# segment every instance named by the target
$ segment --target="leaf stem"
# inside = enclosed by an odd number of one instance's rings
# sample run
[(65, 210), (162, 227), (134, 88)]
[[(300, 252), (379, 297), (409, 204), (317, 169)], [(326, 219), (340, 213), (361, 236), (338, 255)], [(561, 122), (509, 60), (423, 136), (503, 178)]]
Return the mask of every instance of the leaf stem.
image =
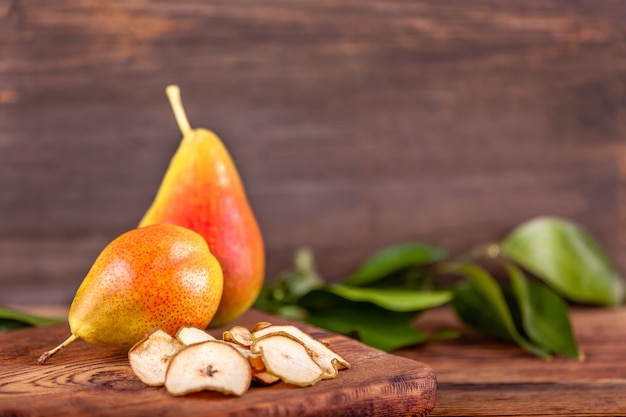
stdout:
[(461, 266), (473, 263), (482, 258), (485, 258), (490, 260), (499, 259), (501, 251), (499, 243), (494, 242), (476, 247), (468, 252), (459, 255), (454, 258), (445, 261), (438, 265), (436, 272), (440, 274), (450, 273), (457, 269)]

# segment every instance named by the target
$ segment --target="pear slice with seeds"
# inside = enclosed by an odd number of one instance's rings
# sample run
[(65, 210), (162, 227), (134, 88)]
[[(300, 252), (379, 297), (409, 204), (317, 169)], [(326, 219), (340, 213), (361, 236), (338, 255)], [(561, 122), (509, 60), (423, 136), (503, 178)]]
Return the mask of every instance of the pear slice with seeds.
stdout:
[(186, 346), (197, 343), (204, 342), (210, 340), (217, 340), (217, 339), (205, 331), (195, 327), (186, 326), (179, 329), (176, 335), (176, 339), (182, 344)]
[(252, 343), (253, 339), (252, 334), (248, 329), (242, 326), (235, 326), (230, 329), (224, 332), (222, 338), (226, 341), (233, 342), (237, 344), (245, 347), (249, 347)]
[(167, 367), (171, 359), (183, 346), (174, 338), (161, 329), (156, 329), (134, 345), (128, 352), (128, 356), (130, 367), (138, 378), (144, 383), (150, 386), (161, 386), (164, 384)]
[(251, 368), (248, 360), (229, 343), (217, 340), (210, 340), (204, 342), (193, 344), (186, 347), (173, 356), (168, 367), (165, 380), (165, 388), (171, 395), (178, 396), (205, 390), (217, 391), (230, 395), (241, 396), (247, 391), (251, 383)]
[(271, 325), (259, 329), (253, 332), (253, 337), (258, 339), (270, 334), (278, 334), (287, 335), (300, 341), (306, 348), (309, 352), (312, 358), (324, 371), (323, 379), (331, 379), (336, 377), (339, 369), (350, 368), (349, 362), (340, 355), (321, 342), (317, 340), (293, 325)]
[(324, 372), (320, 366), (314, 362), (303, 344), (289, 336), (278, 334), (269, 334), (254, 341), (251, 347), (251, 353), (261, 353), (266, 370), (272, 374), (280, 378), (283, 382), (303, 387), (309, 386), (313, 385), (322, 379)]

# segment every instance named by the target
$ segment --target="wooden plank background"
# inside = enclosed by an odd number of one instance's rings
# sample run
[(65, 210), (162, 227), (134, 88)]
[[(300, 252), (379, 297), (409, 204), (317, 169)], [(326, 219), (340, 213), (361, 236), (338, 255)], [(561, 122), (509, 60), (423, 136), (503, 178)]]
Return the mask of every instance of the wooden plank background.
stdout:
[(167, 1), (149, 0), (0, 0), (0, 303), (67, 303), (97, 254), (108, 241), (136, 225), (151, 200), (180, 137), (163, 90), (168, 83), (179, 83), (192, 125), (212, 128), (223, 138), (238, 165), (267, 242), (268, 280), (289, 265), (294, 248), (306, 245), (314, 248), (321, 273), (330, 280), (341, 278), (363, 258), (384, 245), (411, 240), (441, 245), (456, 253), (499, 238), (522, 220), (541, 214), (559, 215), (581, 222), (603, 244), (626, 272), (625, 181), (626, 163), (626, 4), (618, 0), (465, 1), (367, 0)]

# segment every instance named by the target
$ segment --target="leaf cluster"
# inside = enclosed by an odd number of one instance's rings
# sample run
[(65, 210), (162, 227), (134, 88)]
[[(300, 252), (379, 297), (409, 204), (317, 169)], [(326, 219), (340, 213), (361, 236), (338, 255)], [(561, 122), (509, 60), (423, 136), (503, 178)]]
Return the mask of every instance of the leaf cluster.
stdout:
[(282, 274), (271, 284), (266, 285), (256, 303), (257, 308), (276, 315), (301, 320), (325, 329), (353, 337), (371, 346), (388, 351), (403, 347), (458, 336), (457, 331), (445, 329), (434, 335), (427, 335), (414, 326), (415, 319), (426, 310), (450, 303), (460, 319), (469, 326), (484, 333), (515, 343), (531, 354), (544, 358), (560, 355), (584, 360), (584, 354), (578, 346), (569, 317), (569, 303), (605, 306), (620, 305), (624, 298), (624, 284), (615, 267), (603, 250), (583, 228), (573, 222), (557, 217), (542, 216), (527, 221), (513, 230), (501, 241), (477, 248), (460, 257), (451, 258), (444, 249), (420, 243), (407, 243), (391, 246), (372, 255), (351, 274), (339, 282), (325, 283), (316, 272), (312, 252), (306, 248), (296, 252), (294, 268)]

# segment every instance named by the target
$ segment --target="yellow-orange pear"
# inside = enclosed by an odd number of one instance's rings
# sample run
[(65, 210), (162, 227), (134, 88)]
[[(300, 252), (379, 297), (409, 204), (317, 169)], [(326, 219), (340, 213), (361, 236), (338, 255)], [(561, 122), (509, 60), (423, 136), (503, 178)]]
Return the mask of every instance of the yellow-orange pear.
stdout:
[(220, 263), (224, 276), (224, 288), (220, 306), (210, 326), (219, 326), (231, 322), (247, 310), (256, 299), (262, 287), (265, 271), (265, 259), (264, 246), (261, 232), (246, 195), (243, 184), (230, 154), (216, 134), (206, 129), (192, 129), (185, 114), (178, 86), (167, 86), (166, 91), (183, 137), (178, 149), (173, 156), (152, 204), (140, 222), (140, 226), (161, 223), (177, 224), (194, 230), (205, 238), (212, 252)]
[(223, 289), (223, 278), (221, 268), (217, 260), (211, 253), (205, 240), (194, 231), (175, 225), (160, 224), (135, 229), (122, 234), (106, 246), (97, 258), (79, 287), (70, 308), (68, 316), (71, 335), (66, 341), (41, 356), (38, 362), (41, 364), (61, 349), (79, 338), (97, 345), (130, 347), (152, 330), (158, 328), (174, 336), (181, 326), (207, 327), (217, 310)]

